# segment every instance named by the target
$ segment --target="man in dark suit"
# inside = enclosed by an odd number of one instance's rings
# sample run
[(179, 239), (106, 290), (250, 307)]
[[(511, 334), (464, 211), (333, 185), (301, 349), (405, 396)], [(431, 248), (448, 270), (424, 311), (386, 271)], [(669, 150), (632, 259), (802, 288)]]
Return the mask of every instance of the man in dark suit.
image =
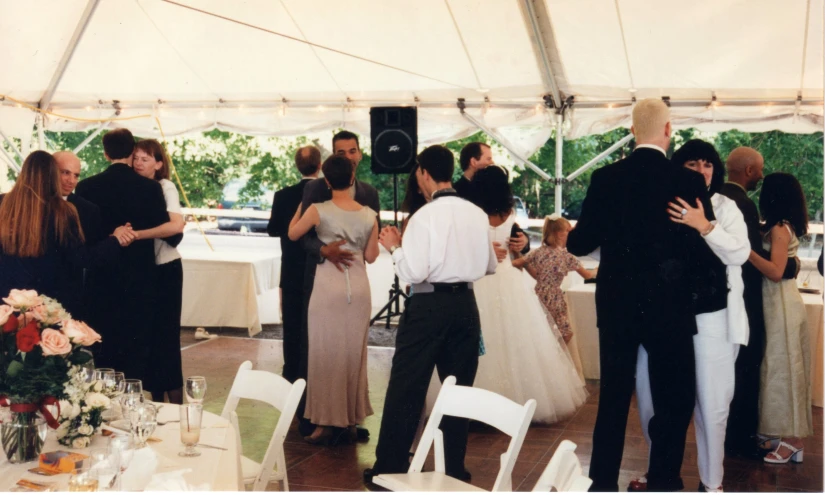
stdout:
[[(762, 294), (762, 275), (749, 261), (743, 265), (742, 275), (744, 286), (744, 301), (750, 329), (748, 346), (741, 346), (735, 364), (736, 385), (729, 415), (725, 441), (727, 454), (760, 459), (766, 454), (757, 446), (758, 409), (760, 370), (764, 352), (765, 334)], [(760, 227), (760, 216), (755, 203), (749, 198), (747, 193), (754, 190), (763, 178), (764, 160), (760, 153), (750, 147), (739, 147), (731, 152), (726, 163), (728, 178), (720, 193), (732, 199), (743, 214), (752, 250), (766, 259), (770, 259), (770, 254), (763, 248)], [(788, 260), (783, 278), (792, 279), (796, 277), (799, 267), (798, 257)]]
[[(464, 146), (460, 152), (459, 161), (463, 174), (453, 186), (458, 196), (473, 203), (481, 208), (482, 199), (473, 184), (472, 180), (476, 172), (494, 164), (491, 147), (483, 142), (471, 142)], [(514, 223), (511, 233), (509, 248), (513, 253), (525, 255), (530, 251), (529, 240), (519, 225)]]
[[(300, 378), (307, 378), (307, 321), (309, 302), (312, 292), (317, 265), (327, 259), (343, 272), (343, 266), (349, 266), (353, 259), (353, 253), (340, 248), (347, 241), (341, 240), (326, 245), (318, 239), (316, 232), (313, 228), (299, 240), (307, 253), (307, 262), (304, 280), (304, 297), (302, 327), (302, 355), (300, 370)], [(341, 131), (333, 136), (333, 154), (348, 157), (356, 170), (362, 158), (358, 136), (348, 131)], [(315, 179), (306, 184), (303, 192), (302, 211), (306, 210), (310, 205), (323, 202), (331, 199), (331, 192), (323, 179)], [(380, 212), (378, 191), (372, 186), (356, 179), (351, 189), (355, 201), (374, 210), (376, 214)], [(304, 436), (310, 435), (316, 427), (303, 417), (305, 403), (303, 399), (297, 411), (299, 419), (299, 431)], [(359, 437), (367, 436), (366, 430), (359, 430)]]
[[(157, 288), (154, 243), (150, 240), (135, 240), (128, 248), (122, 250), (119, 262), (111, 268), (97, 269), (91, 273), (90, 282), (95, 308), (89, 308), (89, 323), (102, 335), (102, 354), (96, 357), (96, 365), (113, 367), (124, 372), (127, 377), (142, 379), (148, 365), (148, 350), (152, 343), (146, 340), (145, 326), (152, 321), (154, 292)], [(100, 208), (103, 233), (108, 236), (119, 225), (130, 224), (136, 230), (151, 229), (169, 221), (166, 205), (160, 184), (156, 181), (142, 177), (133, 171), (130, 165), (135, 142), (131, 133), (126, 129), (114, 129), (103, 136), (104, 155), (112, 163), (106, 170), (79, 183), (76, 190), (77, 195)]]
[(302, 176), (301, 182), (277, 191), (274, 196), (270, 220), (267, 227), (268, 236), (280, 238), (281, 252), (280, 291), (283, 331), (283, 348), (284, 364), (282, 376), (293, 383), (300, 375), (301, 349), (301, 330), (303, 311), (303, 290), (307, 256), (299, 242), (290, 241), (287, 234), (290, 222), (301, 203), (305, 186), (313, 179), (317, 178), (321, 162), (321, 152), (314, 146), (306, 146), (296, 150), (295, 163)]
[(617, 491), (629, 407), (635, 384), (636, 357), (640, 344), (648, 351), (651, 391), (655, 414), (649, 424), (651, 443), (648, 479), (650, 491), (670, 491), (683, 489), (680, 473), (684, 452), (685, 439), (695, 402), (695, 375), (692, 337), (696, 332), (690, 275), (692, 256), (702, 239), (696, 231), (671, 221), (667, 214), (667, 203), (677, 196), (693, 202), (699, 198), (709, 219), (714, 219), (705, 183), (699, 174), (671, 164), (664, 153), (670, 144), (671, 129), (669, 108), (659, 99), (648, 99), (638, 102), (633, 111), (633, 127), (637, 148), (630, 156), (593, 173), (578, 223), (568, 236), (567, 249), (576, 256), (584, 256), (600, 248), (600, 265), (597, 277), (596, 303), (599, 332), (601, 376), (598, 412), (593, 437), (593, 447), (589, 476), (594, 481), (590, 491)]

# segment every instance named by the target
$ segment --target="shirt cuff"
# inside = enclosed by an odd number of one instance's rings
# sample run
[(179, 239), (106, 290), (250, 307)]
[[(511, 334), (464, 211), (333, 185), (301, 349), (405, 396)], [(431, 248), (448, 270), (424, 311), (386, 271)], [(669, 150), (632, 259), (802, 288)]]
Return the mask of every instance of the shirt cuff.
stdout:
[(393, 263), (397, 263), (400, 259), (403, 259), (403, 249), (400, 245), (399, 247), (395, 249), (391, 256)]

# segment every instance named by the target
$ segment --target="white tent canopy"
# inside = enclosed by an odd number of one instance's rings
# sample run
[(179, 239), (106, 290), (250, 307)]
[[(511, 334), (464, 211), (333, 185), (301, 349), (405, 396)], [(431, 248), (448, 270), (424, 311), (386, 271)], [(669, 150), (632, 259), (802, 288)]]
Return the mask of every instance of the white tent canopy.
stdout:
[(823, 0), (511, 0), (396, 0), (392, 1), (270, 0), (0, 0), (0, 131), (29, 142), (38, 114), (32, 108), (43, 109), (45, 129), (64, 131), (91, 129), (115, 115), (137, 135), (170, 136), (216, 128), (257, 135), (299, 135), (341, 127), (367, 134), (371, 105), (418, 105), (421, 145), (467, 136), (479, 128), (456, 107), (462, 97), (472, 118), (505, 139), (517, 154), (529, 157), (550, 135), (563, 106), (565, 138), (575, 138), (628, 125), (633, 98), (670, 97), (676, 126), (718, 130), (816, 132), (823, 125)]

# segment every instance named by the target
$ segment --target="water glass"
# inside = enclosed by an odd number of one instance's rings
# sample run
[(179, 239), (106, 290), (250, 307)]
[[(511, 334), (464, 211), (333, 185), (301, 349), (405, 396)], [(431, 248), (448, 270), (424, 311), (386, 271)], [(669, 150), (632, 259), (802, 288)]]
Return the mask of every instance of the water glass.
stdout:
[(110, 372), (114, 374), (115, 370), (111, 368), (95, 368), (94, 372), (93, 379), (97, 381), (104, 381), (105, 375)]
[(121, 411), (124, 418), (129, 419), (130, 412), (136, 409), (144, 403), (144, 397), (142, 393), (123, 393), (119, 398), (119, 402), (121, 407)]
[(194, 376), (186, 378), (185, 389), (187, 401), (191, 403), (202, 404), (207, 388), (206, 379), (202, 376)]
[(195, 457), (202, 454), (195, 449), (199, 441), (201, 426), (203, 408), (202, 404), (191, 403), (179, 406), (180, 414), (180, 431), (181, 441), (185, 447), (184, 451), (177, 454), (182, 457)]
[(86, 468), (87, 469), (78, 469), (71, 473), (68, 482), (68, 492), (95, 492), (98, 488), (98, 482), (97, 478), (93, 476), (90, 469)]
[(135, 443), (131, 436), (127, 435), (116, 435), (109, 438), (109, 452), (118, 454), (120, 461), (120, 472), (122, 473), (126, 471), (133, 457), (135, 450)]
[(118, 396), (124, 393), (125, 387), (125, 377), (124, 373), (120, 372), (116, 372), (113, 374), (114, 386), (114, 396)]
[(116, 490), (118, 474), (121, 472), (120, 468), (121, 462), (119, 453), (110, 451), (109, 449), (92, 449), (89, 455), (91, 475), (97, 479), (98, 483), (98, 491), (105, 491)]
[(154, 431), (157, 425), (157, 411), (156, 407), (148, 403), (144, 403), (129, 412), (132, 435), (138, 449), (145, 447), (148, 439)]
[(138, 379), (124, 379), (124, 388), (123, 393), (126, 394), (133, 394), (133, 393), (142, 395), (143, 392), (142, 381)]

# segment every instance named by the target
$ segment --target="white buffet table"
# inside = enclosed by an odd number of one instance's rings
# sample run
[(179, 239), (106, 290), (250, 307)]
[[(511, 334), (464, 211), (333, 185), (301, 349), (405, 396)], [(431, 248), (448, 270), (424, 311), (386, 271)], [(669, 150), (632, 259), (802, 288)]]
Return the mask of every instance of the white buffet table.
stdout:
[[(201, 453), (199, 457), (186, 458), (176, 455), (185, 448), (180, 441), (179, 423), (169, 423), (158, 427), (153, 436), (160, 442), (149, 442), (147, 448), (151, 448), (158, 458), (157, 474), (185, 470), (191, 470), (183, 475), (187, 484), (193, 487), (208, 485), (210, 491), (238, 491), (240, 474), (234, 428), (229, 422), (212, 413), (204, 412), (200, 443), (227, 448), (227, 450), (204, 448), (197, 448)], [(8, 491), (22, 478), (42, 483), (57, 482), (58, 490), (64, 492), (68, 490), (68, 474), (45, 476), (29, 473), (28, 469), (38, 466), (38, 461), (21, 464), (10, 464), (0, 452), (0, 492)], [(43, 452), (62, 450), (87, 454), (93, 448), (107, 448), (108, 438), (96, 434), (90, 447), (85, 449), (71, 449), (58, 444), (54, 432), (50, 429)], [(159, 412), (158, 417), (159, 421), (177, 420), (179, 416), (178, 406), (166, 403)], [(134, 467), (131, 463), (124, 476)]]

